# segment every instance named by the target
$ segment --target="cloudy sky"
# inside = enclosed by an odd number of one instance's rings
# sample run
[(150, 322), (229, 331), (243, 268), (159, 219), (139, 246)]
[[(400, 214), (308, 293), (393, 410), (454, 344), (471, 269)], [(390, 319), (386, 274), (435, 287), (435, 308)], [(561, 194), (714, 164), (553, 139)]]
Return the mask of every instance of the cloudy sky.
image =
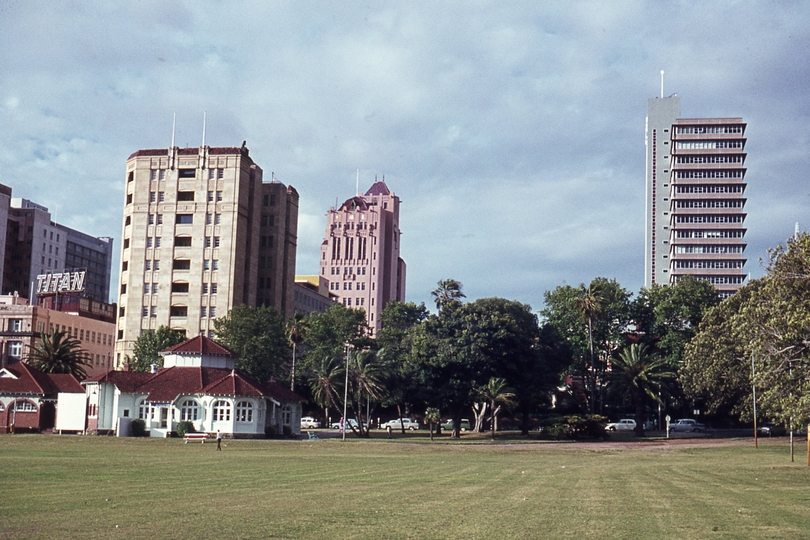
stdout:
[(810, 4), (799, 2), (723, 1), (589, 1), (341, 2), (311, 1), (0, 1), (0, 182), (12, 187), (15, 195), (46, 205), (60, 223), (97, 236), (114, 236), (120, 249), (125, 160), (136, 149), (170, 146), (173, 112), (177, 114), (177, 145), (195, 147), (201, 144), (203, 112), (207, 112), (206, 144), (232, 147), (246, 140), (252, 157), (266, 172), (301, 193), (297, 273), (316, 273), (327, 208), (353, 195), (358, 168), (361, 191), (381, 177), (402, 200), (402, 254), (408, 265), (407, 297), (431, 304), (430, 292), (441, 278), (461, 280), (469, 299), (498, 295), (542, 308), (543, 292), (562, 284), (576, 285), (598, 276), (614, 278), (634, 293), (643, 285), (644, 199), (644, 127), (647, 99), (660, 93), (659, 70), (665, 70), (665, 94), (679, 93), (683, 117), (742, 117), (748, 122), (748, 270), (755, 278), (763, 274), (759, 259), (793, 232), (795, 224), (809, 228), (808, 144), (810, 137)]

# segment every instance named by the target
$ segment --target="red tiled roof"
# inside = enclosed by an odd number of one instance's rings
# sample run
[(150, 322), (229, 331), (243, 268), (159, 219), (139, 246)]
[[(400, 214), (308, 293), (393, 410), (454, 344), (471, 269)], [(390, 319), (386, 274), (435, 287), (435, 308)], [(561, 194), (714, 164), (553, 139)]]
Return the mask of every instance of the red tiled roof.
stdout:
[(225, 347), (202, 335), (199, 335), (195, 337), (161, 351), (161, 353), (189, 354), (200, 355), (215, 355), (233, 357), (237, 355)]
[(365, 196), (378, 195), (390, 195), (390, 191), (384, 181), (378, 181), (373, 184), (366, 193)]
[(242, 375), (234, 370), (230, 370), (229, 374), (221, 379), (210, 384), (201, 390), (201, 393), (209, 395), (231, 395), (261, 397), (265, 395), (260, 385), (251, 379)]
[(87, 379), (82, 383), (92, 383), (92, 382), (113, 384), (122, 392), (132, 393), (142, 384), (157, 374), (142, 372), (110, 371), (106, 373), (102, 374)]
[(54, 397), (60, 392), (80, 393), (84, 392), (79, 381), (73, 375), (65, 374), (54, 374), (44, 373), (26, 364), (20, 362), (9, 365), (6, 369), (18, 378), (0, 377), (0, 393), (27, 394)]
[(263, 384), (264, 388), (265, 394), (280, 402), (288, 402), (292, 401), (303, 402), (307, 401), (307, 400), (284, 386), (274, 381), (269, 381)]

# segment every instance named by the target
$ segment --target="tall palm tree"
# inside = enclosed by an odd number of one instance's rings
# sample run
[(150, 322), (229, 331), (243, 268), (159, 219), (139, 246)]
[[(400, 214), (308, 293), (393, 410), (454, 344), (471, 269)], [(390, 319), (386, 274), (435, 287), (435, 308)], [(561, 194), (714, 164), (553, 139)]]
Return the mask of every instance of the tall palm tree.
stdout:
[(512, 389), (508, 385), (504, 378), (496, 377), (492, 377), (485, 386), (478, 389), (478, 394), (489, 404), (490, 410), (490, 417), (491, 437), (494, 441), (497, 420), (497, 416), (503, 406), (511, 407), (515, 405), (515, 395)]
[(364, 433), (362, 408), (364, 398), (377, 402), (382, 400), (385, 396), (385, 381), (387, 373), (386, 365), (378, 359), (374, 351), (366, 350), (355, 352), (350, 359), (349, 370), (350, 399), (358, 422), (358, 431), (362, 437)]
[(302, 314), (296, 313), (292, 318), (287, 321), (287, 337), (292, 347), (292, 359), (290, 377), (290, 389), (294, 391), (295, 379), (296, 358), (297, 346), (301, 344), (304, 340), (304, 320)]
[(63, 331), (52, 330), (49, 334), (40, 334), (39, 339), (34, 345), (29, 347), (28, 361), (38, 370), (48, 373), (56, 373), (71, 374), (80, 379), (86, 378), (87, 374), (83, 366), (89, 365), (86, 359), (86, 353), (81, 347), (81, 342), (70, 337)]
[(426, 409), (425, 420), (429, 426), (430, 440), (433, 441), (434, 426), (439, 423), (441, 419), (440, 414), (440, 410), (437, 408), (430, 407)]
[(583, 320), (587, 326), (590, 356), (591, 386), (591, 413), (595, 412), (596, 408), (596, 370), (593, 339), (593, 328), (594, 320), (603, 312), (605, 300), (601, 293), (600, 289), (592, 284), (586, 289), (583, 287), (580, 296), (577, 301), (578, 307)]
[(631, 399), (633, 405), (635, 409), (636, 433), (641, 437), (644, 433), (644, 426), (645, 404), (648, 398), (657, 403), (662, 403), (659, 393), (662, 385), (676, 377), (675, 373), (663, 358), (655, 353), (651, 352), (646, 344), (635, 343), (622, 349), (612, 363), (611, 380), (609, 389)]
[(466, 295), (461, 291), (462, 285), (459, 281), (452, 279), (446, 279), (438, 282), (438, 287), (431, 292), (437, 307), (440, 311), (445, 306), (453, 302), (457, 302), (466, 297)]
[(324, 411), (324, 422), (328, 421), (328, 414), (329, 406), (339, 410), (340, 395), (343, 389), (345, 370), (344, 364), (342, 358), (331, 356), (326, 356), (321, 358), (309, 374), (308, 381), (314, 400)]

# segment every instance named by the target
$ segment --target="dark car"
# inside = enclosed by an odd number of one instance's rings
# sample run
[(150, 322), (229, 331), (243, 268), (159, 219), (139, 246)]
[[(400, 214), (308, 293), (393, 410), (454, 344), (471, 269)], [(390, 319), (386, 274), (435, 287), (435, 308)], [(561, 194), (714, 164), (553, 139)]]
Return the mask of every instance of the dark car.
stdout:
[(785, 427), (774, 423), (765, 423), (757, 426), (757, 431), (758, 435), (771, 437), (772, 436), (783, 436), (786, 432)]

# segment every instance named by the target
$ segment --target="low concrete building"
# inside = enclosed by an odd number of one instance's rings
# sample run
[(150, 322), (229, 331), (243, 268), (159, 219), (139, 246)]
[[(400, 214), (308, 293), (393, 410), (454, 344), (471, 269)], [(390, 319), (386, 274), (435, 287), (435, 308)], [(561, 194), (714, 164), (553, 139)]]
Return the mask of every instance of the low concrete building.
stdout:
[(259, 438), (276, 434), (299, 435), (303, 398), (281, 385), (272, 381), (260, 383), (235, 370), (235, 353), (201, 335), (161, 352), (165, 366), (150, 373), (114, 371), (83, 381), (88, 401), (88, 430), (99, 434), (114, 432), (125, 436), (133, 419), (138, 418), (145, 422), (146, 428), (152, 437), (166, 437), (176, 430), (179, 422), (191, 421), (196, 431), (206, 433), (221, 432), (225, 437), (240, 438)]

